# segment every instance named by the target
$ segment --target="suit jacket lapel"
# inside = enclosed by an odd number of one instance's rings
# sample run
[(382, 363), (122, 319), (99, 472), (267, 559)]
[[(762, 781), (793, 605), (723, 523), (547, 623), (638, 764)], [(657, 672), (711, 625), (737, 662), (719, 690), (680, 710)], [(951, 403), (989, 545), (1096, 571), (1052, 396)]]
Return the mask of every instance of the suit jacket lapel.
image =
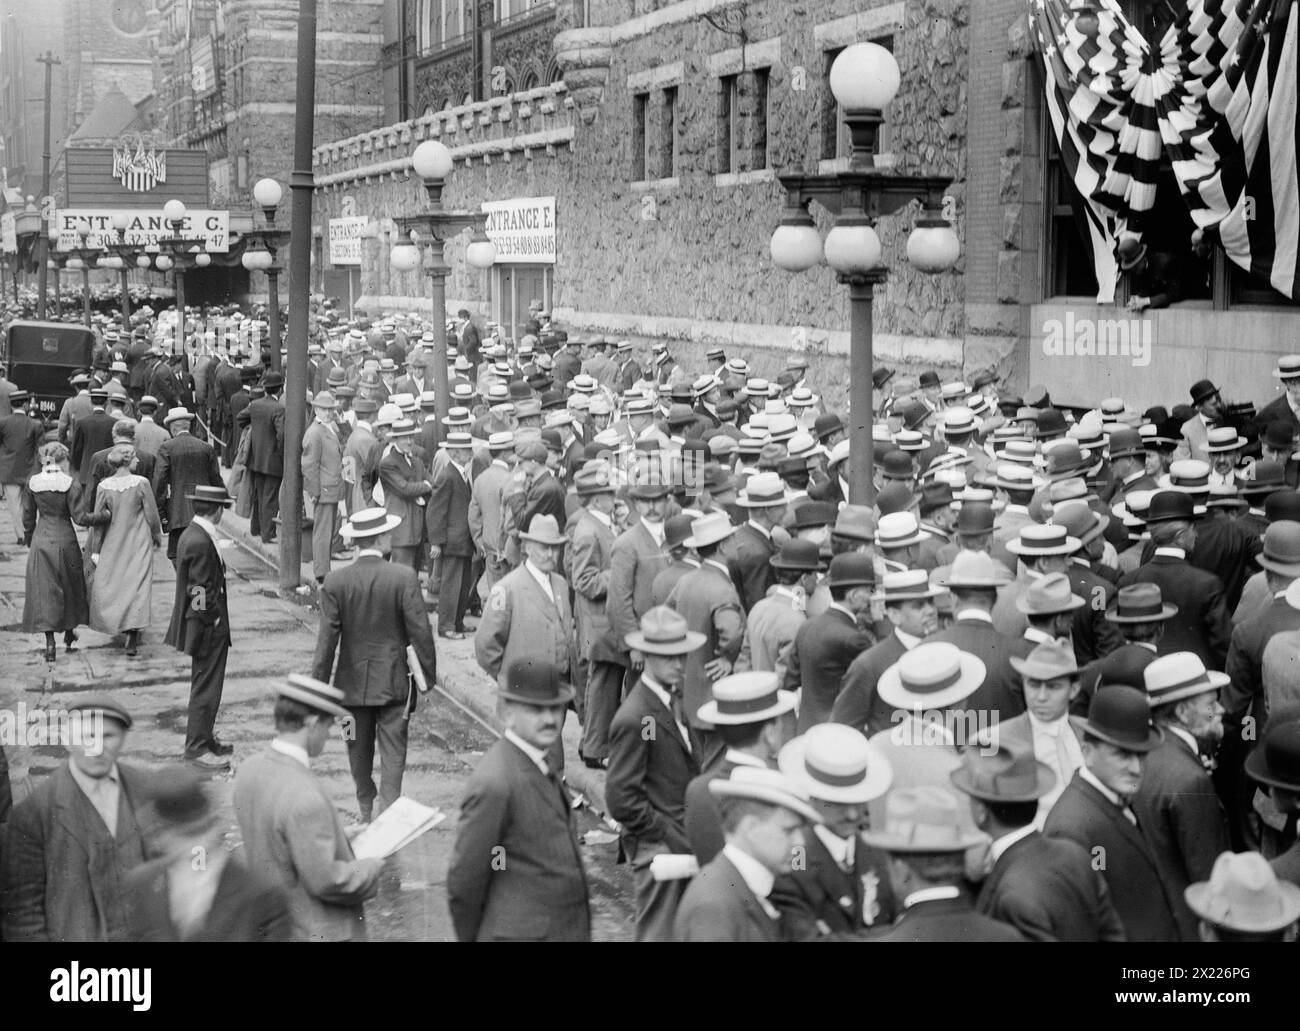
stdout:
[(1076, 772), (1075, 776), (1082, 790), (1088, 793), (1094, 803), (1104, 814), (1109, 821), (1119, 828), (1121, 834), (1132, 844), (1140, 848), (1144, 858), (1150, 858), (1150, 846), (1144, 835), (1135, 824), (1124, 815), (1123, 811), (1112, 803), (1093, 786)]
[(570, 812), (567, 806), (567, 793), (561, 784), (557, 792), (557, 785), (541, 772), (527, 755), (513, 743), (508, 743), (508, 749), (520, 777), (528, 783), (543, 799), (545, 803), (560, 812), (567, 822)]

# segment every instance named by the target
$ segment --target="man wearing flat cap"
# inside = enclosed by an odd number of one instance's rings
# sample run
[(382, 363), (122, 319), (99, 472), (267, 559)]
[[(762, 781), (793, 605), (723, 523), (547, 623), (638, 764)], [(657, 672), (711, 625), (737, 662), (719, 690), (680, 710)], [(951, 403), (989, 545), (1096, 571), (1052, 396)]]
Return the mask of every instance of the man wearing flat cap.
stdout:
[(990, 854), (993, 866), (983, 883), (975, 906), (978, 912), (1015, 928), (1032, 941), (1125, 941), (1123, 926), (1110, 899), (1105, 879), (1093, 868), (1091, 855), (1073, 840), (1043, 837), (1036, 818), (1042, 798), (1055, 792), (1055, 777), (1048, 765), (1035, 760), (1032, 751), (1008, 748), (1005, 738), (999, 747), (990, 750), (970, 748), (964, 752), (961, 766), (950, 774), (953, 784), (968, 796), (975, 825), (992, 839)]
[(636, 656), (640, 675), (619, 708), (611, 725), (610, 762), (606, 785), (606, 799), (610, 816), (621, 825), (619, 859), (631, 863), (635, 896), (635, 934), (638, 941), (672, 941), (673, 919), (685, 886), (680, 880), (657, 880), (651, 867), (657, 855), (690, 853), (690, 843), (685, 829), (686, 793), (690, 781), (701, 772), (700, 743), (690, 727), (681, 696), (688, 655), (706, 645), (705, 634), (690, 631), (684, 618), (669, 607), (653, 607), (641, 618), (639, 628), (626, 636), (625, 644)]
[(683, 895), (674, 924), (674, 941), (775, 942), (785, 939), (780, 912), (770, 899), (778, 875), (789, 872), (805, 842), (804, 827), (822, 822), (802, 786), (779, 771), (740, 766), (726, 779), (713, 780), (708, 787), (718, 800), (726, 842), (722, 851), (695, 876)]
[(356, 857), (331, 798), (311, 769), (311, 761), (323, 753), (336, 719), (350, 719), (341, 690), (312, 678), (294, 674), (272, 686), (276, 696), (274, 722), (277, 735), (266, 750), (242, 762), (234, 779), (233, 804), (251, 873), (282, 887), (289, 897), (293, 941), (348, 941), (365, 940), (364, 901), (375, 894), (384, 859)]
[(1180, 932), (1172, 901), (1150, 838), (1132, 804), (1142, 780), (1146, 757), (1161, 741), (1163, 732), (1152, 724), (1146, 695), (1132, 686), (1104, 686), (1094, 695), (1087, 718), (1074, 720), (1085, 760), (1050, 811), (1043, 830), (1047, 836), (1068, 838), (1105, 862), (1101, 871), (1129, 941), (1179, 942)]
[(149, 811), (153, 859), (132, 871), (127, 883), (128, 939), (134, 942), (252, 942), (289, 941), (292, 926), (287, 896), (279, 886), (249, 872), (242, 859), (223, 847), (227, 823), (199, 773), (182, 767), (160, 770), (150, 787)]
[(570, 799), (559, 770), (550, 765), (573, 693), (551, 662), (521, 658), (507, 669), (498, 695), (505, 733), (482, 757), (466, 785), (456, 841), (447, 876), (448, 904), (459, 941), (590, 941), (589, 893)]
[(142, 811), (148, 799), (147, 775), (117, 761), (133, 721), (128, 711), (110, 695), (91, 695), (68, 707), (68, 759), (11, 811), (5, 844), (3, 926), (5, 941), (118, 942), (127, 938), (126, 882), (129, 872), (147, 859), (146, 825)]

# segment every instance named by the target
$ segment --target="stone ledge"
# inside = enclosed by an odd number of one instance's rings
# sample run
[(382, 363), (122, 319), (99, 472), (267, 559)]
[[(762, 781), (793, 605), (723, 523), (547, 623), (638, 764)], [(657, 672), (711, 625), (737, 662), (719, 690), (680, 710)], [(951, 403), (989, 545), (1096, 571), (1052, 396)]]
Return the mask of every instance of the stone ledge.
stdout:
[(724, 188), (770, 182), (775, 179), (775, 171), (771, 167), (757, 170), (720, 174), (714, 176), (714, 185), (718, 188)]
[(742, 71), (772, 67), (780, 63), (780, 36), (723, 51), (708, 56), (709, 75), (717, 77), (738, 74)]
[(671, 189), (679, 187), (681, 182), (680, 177), (672, 177), (635, 181), (628, 186), (630, 190), (640, 190)]
[(635, 72), (627, 76), (627, 87), (630, 92), (644, 92), (681, 84), (684, 80), (684, 61), (678, 61)]
[(905, 19), (905, 3), (900, 1), (871, 10), (850, 15), (814, 26), (814, 42), (820, 50), (832, 49), (868, 39), (874, 35), (881, 35), (903, 28)]

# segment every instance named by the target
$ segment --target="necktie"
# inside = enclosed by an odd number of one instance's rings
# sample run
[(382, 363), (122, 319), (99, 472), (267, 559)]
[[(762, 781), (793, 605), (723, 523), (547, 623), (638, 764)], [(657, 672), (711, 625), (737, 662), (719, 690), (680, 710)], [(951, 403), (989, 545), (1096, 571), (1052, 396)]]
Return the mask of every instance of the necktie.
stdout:
[(1058, 771), (1058, 783), (1062, 785), (1068, 783), (1072, 773), (1070, 755), (1064, 739), (1065, 731), (1061, 728), (1055, 738), (1055, 743)]
[(677, 694), (670, 694), (670, 709), (686, 747), (689, 752), (691, 747), (687, 721), (681, 696)]

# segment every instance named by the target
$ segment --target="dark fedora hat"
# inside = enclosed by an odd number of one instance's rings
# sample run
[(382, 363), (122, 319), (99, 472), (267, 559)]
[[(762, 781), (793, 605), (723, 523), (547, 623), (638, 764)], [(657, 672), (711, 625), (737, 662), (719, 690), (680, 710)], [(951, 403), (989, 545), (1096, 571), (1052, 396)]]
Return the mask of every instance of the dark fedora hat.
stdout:
[(1130, 752), (1146, 753), (1157, 747), (1163, 738), (1162, 732), (1151, 721), (1150, 706), (1145, 692), (1126, 685), (1104, 685), (1094, 694), (1086, 719), (1075, 718), (1076, 725), (1083, 733)]
[(692, 536), (692, 528), (693, 516), (683, 513), (679, 513), (670, 517), (664, 521), (665, 546), (669, 549), (680, 546)]
[(1104, 618), (1110, 622), (1122, 624), (1161, 622), (1171, 618), (1179, 612), (1178, 606), (1164, 601), (1159, 584), (1152, 583), (1136, 583), (1119, 588), (1112, 605), (1107, 609)]
[(952, 485), (945, 480), (928, 480), (922, 487), (919, 509), (923, 516), (938, 509), (947, 508), (953, 501)]
[(1254, 467), (1253, 479), (1238, 481), (1238, 491), (1243, 497), (1251, 498), (1268, 495), (1287, 488), (1283, 463), (1275, 461), (1257, 461)]
[(1056, 782), (1056, 777), (1049, 766), (1036, 760), (1032, 751), (1027, 749), (1013, 749), (999, 744), (993, 754), (986, 754), (984, 749), (972, 748), (964, 752), (962, 765), (950, 772), (951, 782), (963, 792), (977, 799), (997, 803), (1010, 803), (1035, 801), (1051, 792)]
[(1269, 523), (1283, 520), (1300, 521), (1300, 492), (1288, 489), (1275, 491), (1267, 497), (1264, 506), (1265, 517)]
[(1260, 438), (1262, 443), (1276, 450), (1289, 449), (1294, 448), (1300, 439), (1294, 431), (1281, 420), (1275, 420), (1268, 423)]
[(796, 530), (830, 525), (835, 522), (839, 508), (835, 502), (813, 500), (802, 503), (794, 511), (793, 526)]
[(1262, 743), (1253, 750), (1244, 763), (1245, 770), (1252, 779), (1263, 784), (1300, 792), (1300, 719), (1293, 718), (1282, 722), (1273, 721), (1266, 729)]
[(1219, 389), (1210, 379), (1202, 379), (1191, 386), (1189, 393), (1193, 404), (1198, 405), (1210, 398), (1220, 393)]
[(1193, 521), (1197, 518), (1195, 512), (1195, 501), (1192, 495), (1172, 490), (1158, 491), (1152, 498), (1146, 518), (1148, 524), (1169, 521)]
[(1064, 435), (1068, 430), (1068, 425), (1062, 412), (1054, 408), (1046, 408), (1038, 412), (1036, 420), (1035, 438), (1045, 439)]
[(818, 545), (812, 541), (801, 539), (792, 539), (782, 546), (779, 552), (769, 560), (772, 567), (777, 569), (813, 572), (821, 570), (823, 566)]
[(563, 682), (555, 665), (546, 659), (534, 657), (514, 660), (505, 671), (504, 681), (498, 690), (498, 696), (503, 700), (540, 707), (556, 707), (568, 704), (574, 696), (574, 690)]

